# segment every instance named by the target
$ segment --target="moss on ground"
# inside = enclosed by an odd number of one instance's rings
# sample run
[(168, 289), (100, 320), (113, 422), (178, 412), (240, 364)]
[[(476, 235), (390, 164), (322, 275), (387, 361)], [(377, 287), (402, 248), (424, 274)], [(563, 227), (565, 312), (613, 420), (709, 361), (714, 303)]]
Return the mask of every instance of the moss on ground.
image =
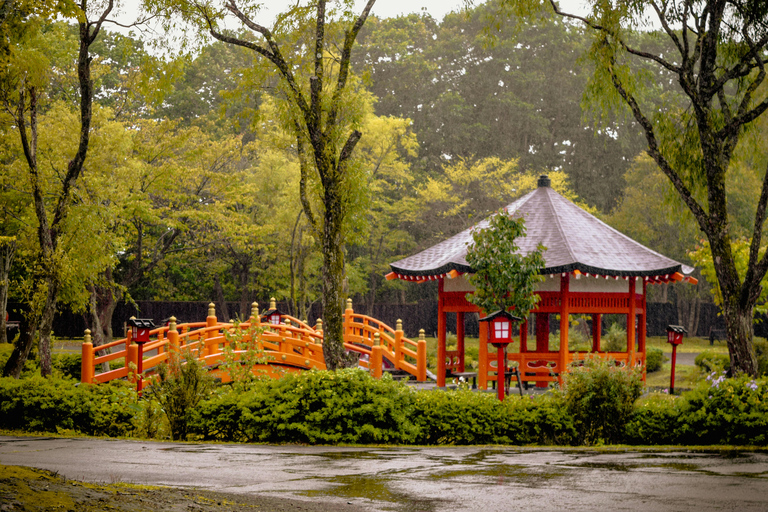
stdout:
[[(144, 486), (121, 483), (99, 485), (68, 480), (53, 472), (25, 467), (0, 465), (0, 512), (48, 512), (52, 511), (73, 512), (184, 512), (245, 511), (296, 512), (327, 512), (330, 504), (309, 502), (283, 498), (210, 492), (196, 489)], [(341, 511), (360, 512), (357, 507), (334, 503), (332, 509)]]

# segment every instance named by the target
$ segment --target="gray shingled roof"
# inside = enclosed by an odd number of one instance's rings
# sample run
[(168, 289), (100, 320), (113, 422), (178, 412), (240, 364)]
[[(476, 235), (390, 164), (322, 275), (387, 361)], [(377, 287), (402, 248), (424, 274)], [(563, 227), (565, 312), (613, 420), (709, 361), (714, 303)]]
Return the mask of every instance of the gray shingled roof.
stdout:
[[(521, 251), (528, 253), (540, 243), (547, 248), (544, 255), (546, 265), (541, 274), (552, 274), (577, 270), (585, 274), (612, 276), (661, 276), (678, 272), (689, 274), (693, 270), (642, 245), (619, 232), (577, 206), (550, 188), (548, 178), (542, 175), (537, 189), (507, 206), (508, 211), (525, 217), (527, 236), (517, 241)], [(454, 270), (464, 273), (473, 271), (465, 259), (467, 244), (472, 242), (471, 230), (486, 228), (489, 223), (487, 219), (472, 227), (419, 253), (390, 264), (393, 271), (401, 276), (440, 276)]]

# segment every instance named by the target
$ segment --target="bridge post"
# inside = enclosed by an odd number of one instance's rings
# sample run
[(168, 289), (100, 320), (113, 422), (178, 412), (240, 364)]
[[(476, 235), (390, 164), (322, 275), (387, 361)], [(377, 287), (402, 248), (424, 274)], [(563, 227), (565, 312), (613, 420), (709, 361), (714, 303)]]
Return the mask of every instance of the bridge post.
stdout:
[(206, 330), (204, 345), (205, 343), (205, 350), (199, 351), (199, 358), (202, 359), (206, 356), (216, 353), (216, 348), (212, 346), (212, 342), (207, 341), (214, 337), (216, 333), (213, 332), (210, 328), (216, 326), (218, 322), (217, 319), (215, 309), (215, 305), (212, 301), (208, 306), (208, 315), (206, 319), (206, 326), (210, 329)]
[(352, 304), (352, 299), (348, 298), (346, 302), (346, 308), (344, 314), (344, 342), (348, 341), (347, 337), (354, 334), (352, 326), (354, 312)]
[(134, 384), (136, 384), (139, 378), (138, 371), (139, 347), (138, 343), (132, 343), (128, 348), (126, 352), (126, 365), (128, 369), (129, 381)]
[(94, 361), (94, 352), (91, 337), (91, 331), (86, 328), (84, 335), (84, 341), (82, 345), (81, 362), (81, 383), (93, 383), (95, 374)]
[(253, 302), (251, 305), (251, 312), (249, 321), (251, 322), (252, 326), (258, 326), (260, 323), (260, 317), (259, 313), (258, 304), (257, 302)]
[(381, 378), (382, 374), (383, 354), (383, 350), (380, 343), (380, 334), (376, 331), (373, 336), (373, 345), (371, 348), (371, 355), (369, 363), (369, 370), (372, 376), (377, 379)]
[(402, 342), (403, 334), (402, 319), (397, 319), (396, 323), (396, 327), (394, 339), (395, 368), (401, 369), (401, 363), (404, 357), (402, 351)]
[(169, 358), (178, 358), (180, 351), (179, 334), (177, 330), (177, 321), (176, 317), (172, 316), (169, 322), (168, 338), (169, 352)]
[(419, 335), (419, 339), (417, 345), (417, 380), (424, 383), (427, 379), (427, 343), (425, 339), (425, 330), (420, 328)]

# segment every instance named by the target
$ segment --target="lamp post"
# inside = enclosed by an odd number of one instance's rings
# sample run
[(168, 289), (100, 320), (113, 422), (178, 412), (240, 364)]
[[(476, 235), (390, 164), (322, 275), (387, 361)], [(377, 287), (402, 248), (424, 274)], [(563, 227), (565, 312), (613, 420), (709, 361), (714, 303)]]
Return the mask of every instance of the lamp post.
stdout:
[(137, 392), (141, 394), (143, 383), (143, 344), (150, 341), (149, 337), (151, 329), (155, 327), (152, 319), (138, 319), (132, 317), (127, 323), (131, 328), (131, 340), (137, 343), (138, 347), (138, 358), (136, 363), (137, 369)]
[(684, 334), (687, 334), (687, 330), (681, 326), (675, 325), (669, 325), (667, 329), (668, 341), (672, 346), (671, 376), (670, 387), (670, 394), (674, 394), (675, 371), (676, 363), (676, 350), (678, 345), (682, 344)]
[(506, 361), (506, 348), (512, 341), (512, 323), (520, 321), (521, 319), (503, 310), (500, 310), (478, 320), (481, 322), (489, 322), (489, 337), (488, 342), (492, 344), (497, 350), (497, 396), (500, 401), (504, 401), (505, 393)]

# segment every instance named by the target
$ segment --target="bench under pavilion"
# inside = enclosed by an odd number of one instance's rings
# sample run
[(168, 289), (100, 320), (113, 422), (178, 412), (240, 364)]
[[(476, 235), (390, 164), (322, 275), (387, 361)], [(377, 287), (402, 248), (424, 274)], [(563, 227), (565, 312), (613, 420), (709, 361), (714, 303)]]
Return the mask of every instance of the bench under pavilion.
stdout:
[[(646, 356), (646, 295), (648, 285), (681, 281), (697, 282), (691, 275), (693, 269), (658, 253), (622, 234), (579, 207), (552, 189), (548, 175), (539, 177), (538, 188), (505, 207), (508, 212), (525, 218), (527, 236), (516, 241), (520, 251), (527, 254), (541, 243), (545, 248), (545, 267), (539, 272), (546, 277), (536, 288), (540, 299), (532, 315), (536, 349), (528, 350), (529, 319), (524, 319), (519, 329), (518, 350), (507, 353), (507, 361), (517, 363), (523, 381), (546, 387), (550, 381), (560, 380), (571, 362), (585, 357), (586, 353), (569, 350), (569, 315), (587, 315), (591, 317), (591, 352), (599, 357), (611, 358), (623, 365), (644, 365)], [(465, 314), (470, 313), (488, 314), (466, 300), (466, 294), (475, 291), (465, 276), (473, 270), (466, 261), (467, 245), (472, 243), (471, 231), (489, 226), (489, 218), (419, 253), (390, 264), (391, 271), (386, 278), (417, 282), (438, 281), (437, 385), (444, 388), (447, 377), (465, 373)], [(605, 352), (601, 346), (602, 314), (626, 315), (627, 349), (620, 352)], [(480, 322), (477, 384), (482, 390), (497, 379), (496, 353), (489, 351), (487, 322)], [(550, 315), (559, 315), (559, 350), (550, 350)], [(446, 349), (448, 313), (455, 313), (456, 349)]]

